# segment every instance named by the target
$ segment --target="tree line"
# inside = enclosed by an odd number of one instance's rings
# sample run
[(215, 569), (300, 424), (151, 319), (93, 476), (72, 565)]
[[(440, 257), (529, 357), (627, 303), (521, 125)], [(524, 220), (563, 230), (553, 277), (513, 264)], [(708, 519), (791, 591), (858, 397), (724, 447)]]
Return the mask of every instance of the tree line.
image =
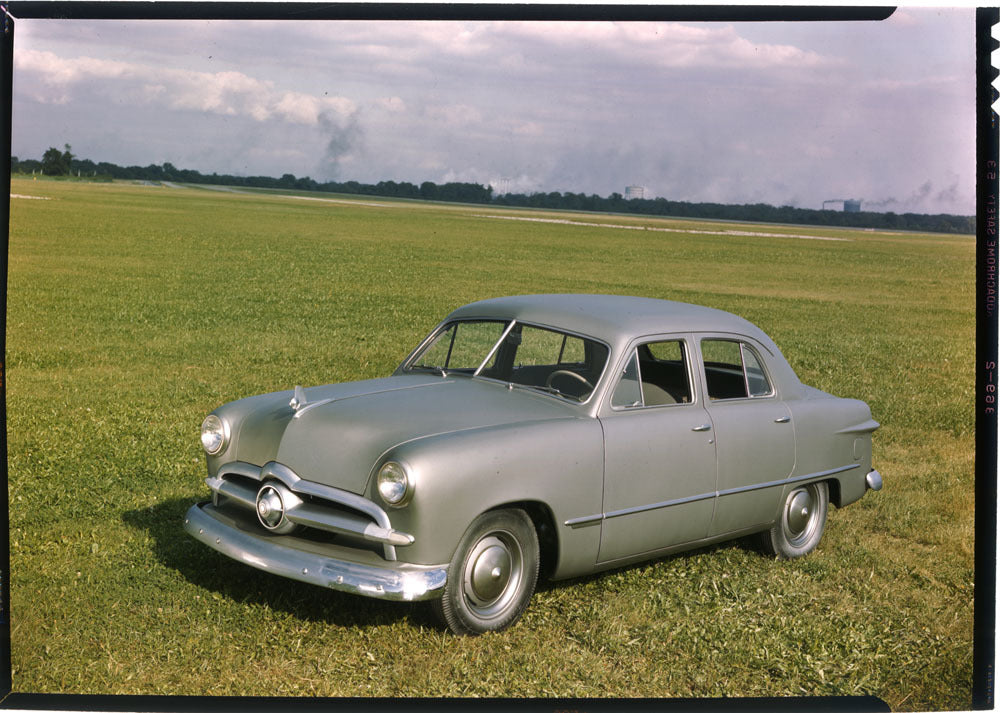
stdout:
[(169, 163), (122, 167), (108, 162), (95, 162), (74, 156), (68, 143), (61, 152), (58, 148), (48, 148), (41, 161), (11, 157), (11, 173), (88, 177), (92, 180), (138, 180), (308, 191), (533, 208), (601, 212), (691, 218), (857, 228), (891, 229), (930, 232), (969, 234), (975, 232), (975, 216), (882, 212), (849, 212), (777, 206), (762, 203), (739, 205), (674, 201), (663, 198), (627, 198), (616, 192), (606, 197), (566, 192), (495, 194), (492, 186), (460, 182), (436, 184), (427, 180), (419, 185), (408, 182), (383, 181), (373, 184), (354, 182), (321, 182), (287, 173), (278, 178), (266, 176), (238, 176), (179, 169)]

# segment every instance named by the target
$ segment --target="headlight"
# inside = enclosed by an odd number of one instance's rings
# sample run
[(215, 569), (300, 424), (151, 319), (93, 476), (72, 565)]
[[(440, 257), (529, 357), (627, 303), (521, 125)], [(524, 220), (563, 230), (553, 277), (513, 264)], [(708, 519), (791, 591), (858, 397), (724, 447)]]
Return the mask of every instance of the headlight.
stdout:
[(228, 424), (215, 414), (210, 414), (204, 421), (201, 427), (201, 441), (204, 449), (210, 455), (218, 455), (227, 446), (229, 431)]
[(390, 505), (401, 507), (409, 501), (413, 493), (413, 483), (403, 466), (399, 463), (390, 461), (384, 464), (379, 471), (377, 479), (377, 485), (380, 496)]

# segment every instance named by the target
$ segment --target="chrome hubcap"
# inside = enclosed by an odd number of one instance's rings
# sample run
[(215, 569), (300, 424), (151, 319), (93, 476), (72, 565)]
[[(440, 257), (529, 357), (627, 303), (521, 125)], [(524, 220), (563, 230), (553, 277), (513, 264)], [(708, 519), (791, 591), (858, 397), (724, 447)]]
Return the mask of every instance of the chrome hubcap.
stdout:
[(496, 532), (485, 536), (477, 542), (466, 561), (463, 583), (463, 590), (467, 605), (481, 617), (487, 617), (499, 615), (513, 599), (521, 580), (522, 568), (521, 550), (516, 540), (506, 532)]
[(820, 525), (820, 501), (818, 495), (818, 486), (813, 483), (802, 488), (796, 489), (790, 493), (786, 502), (783, 519), (783, 529), (788, 542), (795, 547), (799, 547), (808, 542)]
[(807, 527), (813, 503), (810, 494), (804, 490), (795, 493), (788, 503), (787, 521), (790, 532), (795, 535), (800, 535)]

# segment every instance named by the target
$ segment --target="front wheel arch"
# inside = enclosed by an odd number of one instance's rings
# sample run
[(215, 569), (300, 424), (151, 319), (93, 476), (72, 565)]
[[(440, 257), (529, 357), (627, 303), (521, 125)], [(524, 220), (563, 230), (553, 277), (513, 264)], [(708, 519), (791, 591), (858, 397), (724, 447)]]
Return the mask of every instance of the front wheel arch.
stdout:
[(533, 500), (506, 503), (489, 509), (498, 510), (511, 508), (523, 510), (531, 519), (535, 529), (539, 544), (539, 581), (549, 578), (557, 569), (559, 562), (559, 543), (558, 532), (554, 515), (548, 505), (540, 501)]

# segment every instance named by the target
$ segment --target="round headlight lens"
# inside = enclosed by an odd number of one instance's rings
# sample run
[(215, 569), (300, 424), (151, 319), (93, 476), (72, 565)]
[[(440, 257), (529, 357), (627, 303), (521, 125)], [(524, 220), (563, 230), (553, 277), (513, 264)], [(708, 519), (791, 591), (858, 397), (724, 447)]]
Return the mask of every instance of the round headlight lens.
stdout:
[(210, 414), (204, 421), (201, 427), (201, 440), (204, 450), (210, 455), (216, 455), (220, 453), (226, 445), (227, 437), (227, 431), (226, 426), (220, 417), (214, 414)]
[(405, 470), (399, 463), (389, 461), (384, 464), (378, 473), (377, 484), (379, 493), (386, 502), (392, 505), (400, 505), (407, 501), (412, 493), (411, 483)]

